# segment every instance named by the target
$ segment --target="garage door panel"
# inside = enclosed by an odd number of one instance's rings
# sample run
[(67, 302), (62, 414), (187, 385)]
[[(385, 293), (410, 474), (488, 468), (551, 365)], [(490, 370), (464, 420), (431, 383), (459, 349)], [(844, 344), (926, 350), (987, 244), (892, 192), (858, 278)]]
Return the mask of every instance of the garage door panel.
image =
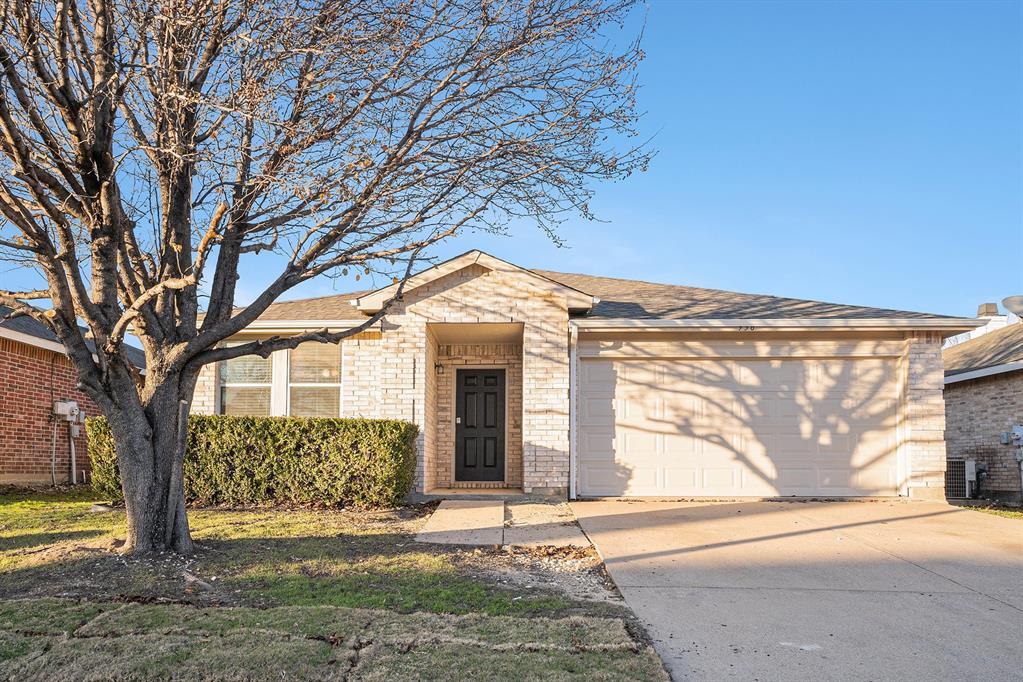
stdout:
[[(692, 491), (699, 490), (698, 481), (700, 474), (699, 469), (692, 467), (679, 467), (667, 466), (663, 468), (664, 476), (664, 488), (669, 490)], [(682, 494), (693, 494), (683, 492)]]
[(607, 461), (613, 461), (615, 456), (614, 441), (615, 436), (613, 430), (593, 430), (587, 429), (580, 432), (578, 459), (582, 461), (592, 461), (596, 462)]
[(801, 358), (739, 359), (710, 358), (686, 361), (585, 359), (581, 363), (578, 432), (579, 485), (582, 495), (656, 495), (671, 496), (872, 495), (897, 493), (895, 443), (897, 380), (893, 359)]
[(585, 395), (580, 399), (578, 421), (581, 426), (590, 427), (600, 427), (614, 422), (615, 413), (613, 396), (604, 397)]

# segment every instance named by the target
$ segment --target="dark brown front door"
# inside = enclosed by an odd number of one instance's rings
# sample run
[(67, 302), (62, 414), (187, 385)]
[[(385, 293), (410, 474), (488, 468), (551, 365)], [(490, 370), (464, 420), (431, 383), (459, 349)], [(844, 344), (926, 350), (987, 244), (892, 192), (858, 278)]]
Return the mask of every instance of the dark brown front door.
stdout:
[(504, 481), (505, 407), (505, 371), (501, 369), (465, 369), (456, 371), (456, 460), (455, 481)]

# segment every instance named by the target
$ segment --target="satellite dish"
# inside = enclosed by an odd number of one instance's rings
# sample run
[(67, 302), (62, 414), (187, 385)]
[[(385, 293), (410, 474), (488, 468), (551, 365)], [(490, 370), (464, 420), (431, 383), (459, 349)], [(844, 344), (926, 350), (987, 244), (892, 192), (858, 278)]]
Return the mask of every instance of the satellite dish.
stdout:
[(1005, 309), (1019, 316), (1023, 316), (1023, 295), (1018, 295), (1012, 296), (1003, 299), (1002, 304)]

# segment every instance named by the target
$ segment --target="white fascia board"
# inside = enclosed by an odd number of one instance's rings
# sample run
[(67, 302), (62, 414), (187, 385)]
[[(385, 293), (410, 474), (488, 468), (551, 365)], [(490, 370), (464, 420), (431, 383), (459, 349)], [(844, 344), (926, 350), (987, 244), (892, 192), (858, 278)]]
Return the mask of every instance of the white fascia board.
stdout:
[[(63, 344), (6, 328), (0, 327), (0, 338), (7, 338), (13, 341), (36, 347), (58, 353), (67, 356), (67, 352)], [(137, 368), (141, 374), (145, 374), (145, 368)], [(97, 355), (93, 352), (92, 359), (98, 361)]]
[(607, 331), (671, 331), (757, 331), (761, 330), (782, 331), (813, 330), (931, 330), (955, 333), (966, 331), (982, 326), (985, 322), (972, 318), (861, 318), (827, 319), (814, 318), (804, 319), (749, 319), (745, 318), (691, 319), (614, 319), (606, 320), (574, 319), (569, 322), (586, 332)]
[(944, 382), (945, 386), (955, 383), (1010, 372), (1023, 370), (1023, 361), (1017, 361), (956, 374), (945, 377)]
[(365, 323), (367, 319), (357, 320), (319, 320), (315, 319), (277, 320), (261, 320), (257, 319), (244, 328), (241, 333), (252, 331), (280, 331), (284, 332), (316, 330), (326, 328), (330, 330), (338, 330), (349, 329)]
[(0, 327), (0, 338), (7, 338), (13, 341), (33, 346), (66, 355), (66, 349), (61, 343), (20, 332), (2, 327)]

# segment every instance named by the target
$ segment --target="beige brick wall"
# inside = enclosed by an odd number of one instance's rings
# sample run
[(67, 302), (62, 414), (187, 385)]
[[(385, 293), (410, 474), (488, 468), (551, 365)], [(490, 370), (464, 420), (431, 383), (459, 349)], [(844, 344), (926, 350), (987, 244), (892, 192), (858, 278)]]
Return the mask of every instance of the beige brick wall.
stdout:
[[(451, 453), (442, 433), (433, 406), (440, 407), (444, 391), (435, 372), (436, 344), (429, 331), (429, 323), (523, 323), (520, 385), (525, 406), (521, 414), (521, 435), (514, 436), (522, 445), (513, 445), (509, 436), (506, 454), (510, 485), (521, 485), (526, 492), (568, 489), (568, 316), (565, 303), (524, 277), (491, 271), (475, 264), (411, 291), (386, 318), (380, 340), (344, 343), (343, 387), (345, 415), (409, 419), (420, 425), (421, 462), (416, 485), (421, 492), (450, 483)], [(521, 465), (511, 465), (521, 456)]]
[[(420, 425), (420, 458), (415, 487), (420, 491), (451, 485), (453, 457), (450, 395), (453, 370), (437, 376), (435, 364), (508, 364), (509, 412), (506, 455), (507, 484), (520, 485), (527, 492), (566, 492), (569, 473), (569, 399), (568, 316), (564, 301), (520, 275), (489, 270), (475, 264), (408, 292), (381, 325), (381, 331), (346, 340), (342, 346), (342, 415), (405, 419)], [(899, 412), (898, 445), (903, 478), (912, 498), (943, 499), (945, 461), (945, 409), (940, 334), (913, 331), (903, 341), (899, 363), (901, 402)], [(441, 355), (430, 323), (510, 323), (522, 323), (521, 349), (513, 359), (502, 349), (474, 350), (446, 348)], [(193, 404), (195, 413), (214, 411), (215, 369), (207, 366), (200, 377)]]
[(438, 361), (438, 346), (433, 331), (427, 328), (425, 388), (424, 396), (426, 407), (426, 418), (423, 430), (424, 435), (420, 461), (420, 469), (417, 480), (421, 482), (421, 489), (428, 490), (447, 485), (447, 479), (441, 476), (438, 470), (439, 463), (445, 459), (438, 448), (438, 435), (439, 427), (438, 420), (429, 416), (437, 414), (439, 386), (441, 377), (436, 374), (435, 366)]
[(949, 384), (944, 393), (947, 424), (946, 431), (947, 453), (950, 459), (975, 459), (987, 466), (988, 476), (981, 484), (981, 492), (1020, 494), (1020, 479), (1018, 466), (1015, 460), (1016, 448), (1000, 443), (1000, 433), (1011, 430), (1013, 425), (1023, 423), (1023, 370)]
[(900, 455), (907, 470), (903, 472), (912, 499), (944, 499), (944, 476), (946, 461), (944, 435), (945, 422), (944, 403), (942, 396), (944, 368), (941, 352), (942, 337), (935, 332), (912, 332), (907, 335), (904, 352), (900, 364), (902, 403), (900, 407), (899, 441)]
[(445, 344), (438, 347), (437, 361), (443, 368), (443, 373), (436, 375), (435, 420), (431, 421), (436, 430), (436, 487), (448, 487), (457, 483), (454, 478), (455, 428), (455, 378), (458, 368), (474, 367), (504, 368), (506, 372), (505, 471), (504, 486), (519, 487), (523, 484), (522, 435), (523, 402), (522, 397), (522, 346), (518, 344)]
[(215, 414), (216, 408), (215, 402), (216, 384), (216, 376), (217, 368), (216, 364), (208, 364), (202, 368), (198, 377), (192, 400), (191, 411), (192, 414)]

